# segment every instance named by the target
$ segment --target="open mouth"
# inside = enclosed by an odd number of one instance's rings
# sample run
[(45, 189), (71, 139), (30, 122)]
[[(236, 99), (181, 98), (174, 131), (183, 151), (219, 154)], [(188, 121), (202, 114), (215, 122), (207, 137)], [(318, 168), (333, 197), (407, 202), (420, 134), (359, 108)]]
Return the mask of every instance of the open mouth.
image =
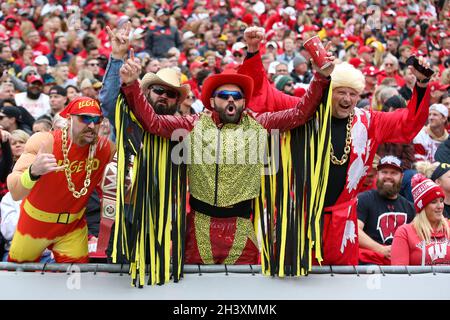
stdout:
[(236, 114), (236, 110), (235, 106), (231, 105), (228, 105), (226, 109), (226, 112), (228, 116), (234, 116)]
[(341, 105), (339, 106), (343, 109), (349, 109), (350, 107), (350, 105)]

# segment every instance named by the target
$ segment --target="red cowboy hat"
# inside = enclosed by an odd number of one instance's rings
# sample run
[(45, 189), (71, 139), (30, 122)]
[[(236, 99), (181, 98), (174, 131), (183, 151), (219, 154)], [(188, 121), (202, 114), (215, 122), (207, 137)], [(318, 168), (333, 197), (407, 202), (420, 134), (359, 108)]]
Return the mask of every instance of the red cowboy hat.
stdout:
[(252, 96), (253, 88), (253, 79), (246, 75), (238, 74), (233, 70), (228, 69), (220, 74), (216, 74), (212, 75), (205, 79), (202, 90), (202, 95), (201, 99), (203, 104), (207, 109), (212, 110), (210, 99), (216, 88), (226, 84), (234, 84), (240, 87), (244, 94), (247, 104)]

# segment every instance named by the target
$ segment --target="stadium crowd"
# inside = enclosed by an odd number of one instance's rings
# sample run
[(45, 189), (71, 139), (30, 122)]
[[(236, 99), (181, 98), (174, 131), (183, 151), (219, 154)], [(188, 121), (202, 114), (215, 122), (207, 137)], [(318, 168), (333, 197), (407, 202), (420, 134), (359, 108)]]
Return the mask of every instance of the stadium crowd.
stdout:
[[(347, 63), (364, 77), (355, 99), (356, 109), (392, 113), (408, 108), (415, 98), (416, 74), (407, 61), (410, 56), (416, 56), (433, 70), (431, 78), (422, 79), (427, 93), (418, 90), (419, 97), (427, 97), (428, 116), (419, 132), (407, 143), (382, 142), (379, 146), (371, 166), (365, 171), (362, 184), (358, 186), (357, 229), (359, 252), (358, 262), (362, 264), (399, 265), (450, 264), (450, 234), (448, 223), (450, 210), (450, 2), (441, 0), (406, 1), (378, 0), (305, 1), (299, 0), (182, 0), (164, 1), (142, 0), (77, 0), (69, 1), (11, 0), (2, 2), (0, 9), (0, 167), (1, 259), (6, 262), (19, 223), (22, 214), (20, 210), (31, 202), (20, 199), (17, 192), (8, 190), (15, 172), (28, 172), (28, 176), (14, 181), (33, 191), (34, 183), (53, 170), (61, 170), (62, 184), (32, 193), (30, 200), (39, 197), (51, 203), (57, 188), (67, 189), (64, 178), (84, 171), (82, 163), (67, 165), (50, 157), (51, 149), (40, 145), (45, 133), (75, 130), (82, 122), (103, 140), (116, 141), (115, 106), (121, 83), (119, 70), (131, 55), (139, 65), (141, 86), (148, 101), (156, 101), (155, 95), (167, 97), (164, 111), (152, 104), (157, 114), (188, 116), (204, 113), (203, 85), (208, 77), (217, 74), (259, 72), (255, 69), (244, 70), (243, 66), (257, 55), (261, 58), (264, 75), (272, 89), (290, 97), (305, 98), (318, 75), (310, 54), (302, 44), (316, 34), (335, 58), (333, 64)], [(103, 198), (109, 191), (99, 175), (89, 187), (83, 218), (87, 225), (86, 245), (91, 259), (107, 257), (98, 248), (104, 249), (110, 239), (111, 226), (102, 230), (103, 212), (112, 204)], [(46, 244), (32, 261), (60, 261), (65, 255), (60, 244)], [(38, 165), (23, 164), (33, 145), (37, 160), (46, 157), (55, 168), (37, 171)], [(249, 36), (244, 33), (251, 26), (262, 27), (263, 38), (256, 51), (250, 49)], [(74, 106), (82, 107), (98, 99), (102, 112), (88, 110), (91, 118), (79, 116)], [(265, 109), (253, 101), (247, 106), (254, 111), (278, 111), (266, 102)], [(154, 74), (171, 87), (184, 88), (176, 94), (154, 81)], [(14, 255), (20, 256), (16, 247), (26, 238), (21, 235), (14, 248)], [(78, 191), (83, 185), (84, 175), (75, 186)], [(166, 68), (172, 69), (178, 79), (174, 80)], [(55, 138), (55, 145), (62, 141)]]

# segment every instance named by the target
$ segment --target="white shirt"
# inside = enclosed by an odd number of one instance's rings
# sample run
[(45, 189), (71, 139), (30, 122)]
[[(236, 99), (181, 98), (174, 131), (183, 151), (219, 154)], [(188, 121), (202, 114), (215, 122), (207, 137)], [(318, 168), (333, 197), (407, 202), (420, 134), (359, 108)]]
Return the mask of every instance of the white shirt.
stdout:
[(41, 116), (50, 112), (50, 105), (49, 96), (43, 93), (42, 92), (37, 100), (33, 100), (27, 97), (27, 93), (25, 92), (15, 94), (15, 99), (17, 106), (21, 106), (25, 108), (35, 119), (39, 118)]
[(8, 242), (11, 241), (15, 232), (19, 217), (20, 213), (20, 208), (21, 200), (17, 201), (13, 200), (13, 199), (9, 191), (8, 193), (4, 195), (0, 203), (1, 218), (0, 229), (3, 236)]

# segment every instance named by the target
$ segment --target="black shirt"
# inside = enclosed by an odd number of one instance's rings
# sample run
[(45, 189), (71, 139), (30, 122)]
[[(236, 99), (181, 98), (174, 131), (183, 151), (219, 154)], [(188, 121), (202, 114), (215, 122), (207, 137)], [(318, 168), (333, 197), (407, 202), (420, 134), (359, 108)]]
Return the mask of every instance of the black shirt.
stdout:
[(378, 243), (387, 245), (391, 245), (395, 232), (400, 226), (406, 223), (410, 223), (414, 219), (416, 212), (413, 204), (400, 195), (395, 199), (389, 199), (381, 196), (377, 190), (369, 190), (358, 195), (358, 202), (357, 209), (358, 219), (362, 221), (365, 224), (363, 230), (369, 237)]
[(444, 211), (443, 213), (445, 218), (450, 219), (450, 204), (444, 204)]
[[(345, 164), (339, 165), (333, 164), (330, 160), (330, 168), (326, 193), (324, 207), (334, 205), (345, 187), (347, 171), (350, 159), (350, 153), (349, 157)], [(334, 151), (334, 155), (340, 160), (344, 152), (345, 143), (346, 137), (346, 127), (348, 122), (348, 118), (340, 119), (332, 117), (331, 124), (331, 141)]]

